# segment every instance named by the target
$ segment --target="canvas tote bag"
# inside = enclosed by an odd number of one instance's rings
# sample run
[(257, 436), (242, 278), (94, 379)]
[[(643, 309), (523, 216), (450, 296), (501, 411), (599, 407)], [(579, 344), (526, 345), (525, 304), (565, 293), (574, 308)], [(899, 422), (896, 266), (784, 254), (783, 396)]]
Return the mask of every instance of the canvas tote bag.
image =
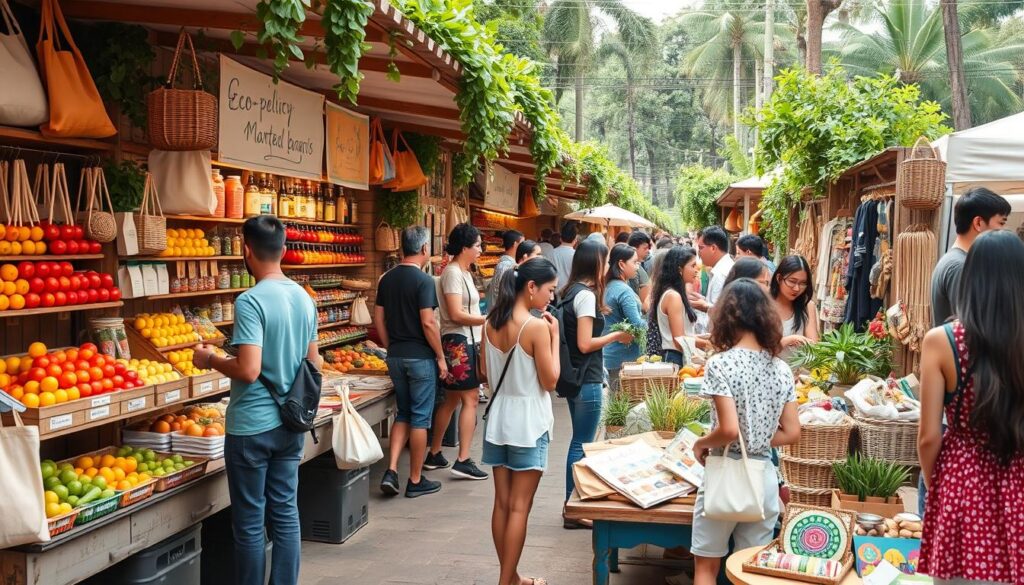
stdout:
[(358, 413), (350, 401), (348, 384), (345, 383), (340, 392), (342, 400), (342, 405), (340, 411), (333, 419), (333, 427), (332, 446), (335, 456), (336, 465), (338, 469), (357, 469), (371, 465), (383, 457), (383, 453), (379, 442), (370, 425)]
[(2, 16), (5, 32), (0, 32), (0, 69), (4, 76), (4, 83), (0, 85), (0, 124), (15, 126), (37, 126), (47, 121), (48, 113), (47, 99), (33, 59), (20, 27), (6, 0), (0, 0), (0, 12)]
[[(116, 224), (113, 212), (113, 208), (102, 167), (84, 168), (76, 202), (76, 210), (80, 210), (83, 200), (83, 186), (85, 191), (85, 208), (78, 213), (78, 218), (85, 230), (86, 237), (102, 243), (106, 243), (114, 241), (117, 235)], [(104, 200), (107, 204), (104, 211)]]
[[(392, 153), (395, 169), (395, 176), (393, 180), (384, 184), (383, 187), (395, 191), (406, 191), (415, 190), (427, 184), (428, 180), (424, 173), (414, 153), (399, 130), (395, 128), (392, 139)], [(405, 149), (399, 151), (399, 138)]]
[(50, 538), (45, 511), (44, 490), (40, 469), (40, 443), (38, 426), (24, 426), (17, 411), (12, 411), (14, 426), (4, 426), (0, 420), (0, 468), (4, 471), (0, 476), (0, 491), (4, 496), (3, 527), (0, 531), (0, 548), (40, 542), (48, 542)]
[(763, 476), (767, 462), (762, 460), (748, 459), (741, 431), (738, 437), (742, 458), (736, 459), (727, 456), (732, 443), (726, 445), (723, 455), (709, 455), (706, 460), (705, 470), (704, 515), (709, 519), (732, 522), (757, 522), (765, 519), (764, 502), (764, 485)]
[(369, 176), (368, 184), (373, 185), (380, 185), (394, 179), (395, 175), (394, 162), (384, 134), (380, 119), (378, 118), (371, 121), (370, 133)]
[[(40, 127), (42, 135), (54, 137), (105, 138), (118, 133), (106, 112), (103, 102), (81, 54), (71, 37), (57, 0), (42, 0), (41, 10), (42, 14), (40, 35), (36, 47), (39, 62), (49, 95), (49, 121)], [(62, 47), (61, 34), (66, 44), (66, 48)]]
[(350, 324), (358, 326), (364, 326), (372, 324), (372, 319), (364, 296), (361, 295), (356, 298), (352, 305), (351, 311)]
[(151, 150), (148, 159), (148, 167), (153, 179), (154, 187), (160, 198), (160, 206), (165, 214), (178, 214), (208, 216), (213, 214), (217, 206), (217, 199), (210, 179), (212, 172), (211, 154), (209, 150), (187, 151), (169, 151)]

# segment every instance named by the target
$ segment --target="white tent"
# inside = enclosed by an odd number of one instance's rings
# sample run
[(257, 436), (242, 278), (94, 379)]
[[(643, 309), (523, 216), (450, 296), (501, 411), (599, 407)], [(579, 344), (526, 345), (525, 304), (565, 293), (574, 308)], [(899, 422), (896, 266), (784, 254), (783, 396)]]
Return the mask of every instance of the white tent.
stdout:
[(991, 122), (984, 125), (947, 135), (932, 143), (947, 164), (946, 176), (947, 194), (942, 210), (944, 227), (940, 243), (941, 250), (946, 250), (951, 246), (955, 237), (952, 214), (953, 204), (957, 197), (973, 187), (984, 186), (1005, 197), (1010, 203), (1013, 211), (1007, 229), (1016, 229), (1024, 223), (1024, 112)]

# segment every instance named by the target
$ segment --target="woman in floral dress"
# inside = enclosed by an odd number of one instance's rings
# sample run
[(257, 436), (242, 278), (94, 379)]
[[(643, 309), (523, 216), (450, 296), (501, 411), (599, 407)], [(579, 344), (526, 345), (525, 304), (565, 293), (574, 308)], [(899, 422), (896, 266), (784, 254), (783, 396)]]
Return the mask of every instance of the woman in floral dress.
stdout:
[[(918, 442), (923, 478), (928, 489), (919, 570), (939, 583), (1024, 583), (1024, 356), (1024, 243), (1011, 232), (995, 231), (981, 235), (970, 248), (962, 273), (956, 321), (928, 331), (923, 344), (921, 371), (922, 410)], [(949, 424), (944, 436), (941, 429), (943, 410)]]

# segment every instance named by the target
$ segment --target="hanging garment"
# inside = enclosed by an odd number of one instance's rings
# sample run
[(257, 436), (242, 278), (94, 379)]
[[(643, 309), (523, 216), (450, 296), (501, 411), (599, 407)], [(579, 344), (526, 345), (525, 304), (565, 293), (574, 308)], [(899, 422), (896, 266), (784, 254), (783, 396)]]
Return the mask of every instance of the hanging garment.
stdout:
[(878, 237), (878, 208), (876, 202), (868, 201), (858, 207), (854, 220), (852, 246), (846, 278), (846, 287), (848, 294), (844, 322), (853, 324), (856, 331), (863, 331), (881, 307), (881, 302), (870, 295), (870, 271), (874, 262), (873, 253), (875, 242)]
[(814, 281), (815, 287), (815, 299), (820, 302), (825, 299), (828, 289), (828, 277), (831, 266), (831, 262), (833, 249), (834, 229), (842, 222), (838, 219), (833, 219), (826, 223), (822, 230), (819, 240), (818, 263), (815, 269)]

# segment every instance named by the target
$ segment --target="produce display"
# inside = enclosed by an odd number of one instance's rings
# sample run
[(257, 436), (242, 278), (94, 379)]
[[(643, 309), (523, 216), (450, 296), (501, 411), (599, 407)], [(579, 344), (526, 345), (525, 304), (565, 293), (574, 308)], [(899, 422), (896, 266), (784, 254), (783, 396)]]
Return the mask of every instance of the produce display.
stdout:
[(678, 375), (679, 379), (683, 380), (687, 379), (704, 377), (704, 365), (699, 365), (690, 364), (680, 368)]
[[(201, 375), (213, 371), (210, 369), (204, 369), (196, 368), (193, 362), (194, 354), (194, 349), (189, 348), (168, 352), (166, 356), (171, 365), (184, 375), (189, 376)], [(213, 350), (215, 354), (222, 357), (228, 355), (221, 349), (215, 347)]]
[(21, 226), (0, 224), (0, 256), (26, 256), (48, 254), (56, 255), (99, 254), (102, 248), (100, 243), (86, 238), (82, 227), (75, 225), (57, 225), (44, 220), (37, 225)]
[(194, 330), (193, 325), (186, 322), (185, 316), (179, 313), (166, 313), (154, 314), (144, 313), (135, 317), (132, 323), (134, 328), (145, 338), (158, 348), (186, 343), (202, 341), (202, 336)]
[(296, 242), (330, 244), (361, 245), (365, 239), (355, 228), (335, 228), (299, 226), (292, 224), (286, 224), (286, 237), (288, 242)]
[(207, 257), (216, 255), (221, 251), (215, 249), (208, 240), (204, 231), (200, 229), (181, 229), (167, 228), (167, 248), (158, 255), (166, 257)]
[(335, 343), (346, 340), (354, 340), (366, 335), (367, 331), (365, 327), (349, 326), (318, 332), (318, 343), (321, 345)]
[(159, 362), (146, 359), (135, 359), (127, 360), (118, 358), (117, 362), (124, 365), (128, 370), (136, 372), (140, 380), (145, 384), (159, 384), (173, 381), (181, 379), (182, 375), (173, 368), (172, 364)]
[(27, 356), (9, 356), (0, 365), (0, 388), (30, 408), (46, 407), (100, 394), (139, 387), (146, 385), (137, 372), (129, 369), (127, 364), (116, 361), (113, 357), (98, 353), (97, 346), (91, 343), (86, 343), (77, 348), (60, 349), (50, 352), (42, 342), (34, 342), (29, 346)]
[(118, 485), (126, 485), (125, 490), (151, 478), (149, 475), (137, 471), (138, 463), (134, 458), (121, 457), (120, 461), (111, 455), (107, 455), (100, 461), (95, 461), (92, 457), (84, 456), (77, 459), (73, 464), (69, 462), (57, 463), (49, 459), (41, 461), (40, 468), (43, 481), (46, 517), (50, 518), (69, 513), (75, 508), (115, 496)]
[(335, 246), (308, 244), (298, 244), (287, 248), (282, 259), (283, 264), (293, 265), (342, 264), (357, 264), (366, 262), (366, 257), (358, 246)]
[(147, 431), (157, 433), (172, 433), (179, 432), (185, 436), (198, 437), (215, 437), (224, 435), (224, 414), (216, 408), (207, 408), (196, 406), (192, 406), (177, 414), (166, 414), (152, 421)]
[(329, 350), (324, 353), (325, 368), (342, 373), (355, 373), (372, 371), (381, 372), (387, 372), (388, 368), (384, 360), (387, 354), (380, 349), (370, 348), (363, 345), (345, 346), (335, 350)]
[(75, 271), (71, 263), (66, 261), (23, 261), (16, 264), (0, 264), (0, 311), (86, 304), (121, 300), (121, 292), (111, 275), (94, 271)]

